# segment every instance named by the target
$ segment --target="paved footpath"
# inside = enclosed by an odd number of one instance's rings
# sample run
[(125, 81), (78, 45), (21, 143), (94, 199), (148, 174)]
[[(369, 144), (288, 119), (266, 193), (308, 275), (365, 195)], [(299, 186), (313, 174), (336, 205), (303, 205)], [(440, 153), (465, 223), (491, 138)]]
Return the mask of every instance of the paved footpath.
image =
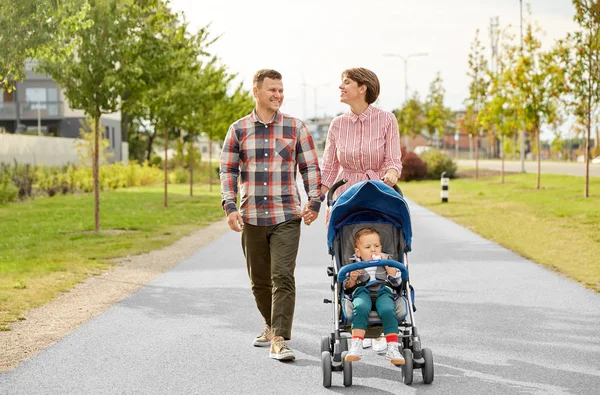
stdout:
[(415, 372), (415, 383), (410, 387), (400, 383), (400, 371), (369, 350), (363, 361), (354, 365), (354, 386), (344, 389), (340, 373), (334, 373), (332, 389), (324, 389), (321, 385), (319, 338), (330, 330), (332, 309), (321, 301), (330, 296), (323, 215), (310, 228), (304, 226), (297, 268), (297, 306), (292, 345), (298, 356), (294, 363), (283, 363), (267, 358), (268, 349), (252, 347), (252, 338), (263, 329), (249, 287), (238, 234), (229, 232), (188, 259), (11, 372), (0, 375), (0, 394), (308, 394), (331, 393), (366, 394), (399, 394), (419, 392), (457, 394), (597, 394), (600, 386), (600, 295), (526, 260), (419, 206), (411, 204), (414, 240), (410, 261), (411, 279), (416, 289), (417, 320), (424, 346), (433, 349), (435, 364), (435, 382), (428, 386), (423, 385), (420, 372)]

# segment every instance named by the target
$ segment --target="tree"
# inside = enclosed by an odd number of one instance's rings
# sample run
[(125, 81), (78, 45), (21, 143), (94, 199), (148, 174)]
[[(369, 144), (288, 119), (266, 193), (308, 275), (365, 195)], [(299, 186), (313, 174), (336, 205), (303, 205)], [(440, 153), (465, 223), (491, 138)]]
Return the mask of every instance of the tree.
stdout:
[(504, 183), (504, 165), (506, 150), (506, 142), (516, 135), (519, 123), (519, 119), (516, 102), (518, 102), (518, 97), (515, 97), (515, 91), (511, 87), (509, 78), (511, 65), (507, 60), (511, 50), (510, 39), (505, 32), (500, 36), (506, 39), (502, 45), (503, 49), (497, 58), (497, 63), (496, 72), (489, 69), (487, 71), (489, 83), (489, 96), (482, 109), (480, 119), (484, 129), (496, 132), (500, 136), (501, 164), (501, 182)]
[(424, 107), (425, 121), (425, 125), (431, 136), (437, 136), (442, 139), (445, 149), (445, 142), (444, 137), (448, 122), (451, 120), (452, 116), (451, 110), (444, 105), (445, 90), (443, 86), (443, 81), (439, 72), (438, 71), (435, 78), (430, 85), (430, 89)]
[(86, 0), (20, 0), (16, 1), (0, 1), (0, 53), (0, 89), (9, 91), (13, 89), (15, 81), (22, 81), (25, 76), (25, 64), (28, 59), (67, 58), (71, 56), (79, 38), (76, 33), (83, 28), (89, 28), (91, 22), (88, 18), (89, 7)]
[(592, 119), (600, 104), (600, 0), (573, 0), (575, 11), (574, 19), (580, 26), (582, 30), (571, 34), (568, 39), (574, 50), (570, 53), (569, 66), (569, 89), (572, 94), (573, 100), (571, 104), (574, 113), (578, 119), (582, 120), (586, 133), (585, 162), (585, 183), (584, 196), (589, 198), (589, 163), (590, 159)]
[(64, 57), (48, 58), (40, 63), (40, 69), (51, 76), (63, 89), (72, 107), (82, 109), (93, 121), (92, 128), (95, 134), (93, 163), (95, 231), (99, 232), (100, 226), (99, 178), (99, 139), (100, 119), (102, 115), (117, 112), (121, 106), (120, 94), (123, 90), (123, 65), (131, 63), (127, 58), (128, 42), (133, 39), (135, 23), (132, 12), (140, 3), (133, 0), (89, 0), (85, 18), (93, 22), (78, 30), (75, 38), (66, 38), (68, 43), (75, 39), (76, 45), (74, 49), (76, 56), (69, 58)]
[(479, 39), (479, 31), (477, 29), (474, 40), (471, 45), (471, 50), (468, 60), (469, 70), (467, 74), (470, 78), (469, 89), (469, 96), (466, 101), (468, 109), (471, 111), (466, 113), (475, 118), (468, 120), (472, 122), (474, 127), (470, 134), (476, 138), (476, 170), (475, 175), (478, 180), (479, 141), (480, 133), (483, 125), (481, 112), (487, 100), (487, 96), (489, 81), (487, 77), (488, 73), (488, 64), (484, 56), (485, 47), (481, 43)]
[(537, 161), (537, 179), (536, 188), (540, 189), (541, 167), (540, 132), (542, 124), (547, 123), (555, 109), (556, 101), (566, 90), (565, 68), (560, 65), (559, 58), (564, 57), (565, 47), (559, 43), (551, 50), (546, 52), (542, 51), (540, 41), (536, 36), (537, 31), (528, 20), (524, 37), (522, 55), (516, 59), (516, 63), (509, 76), (511, 83), (518, 92), (517, 96), (522, 100), (523, 120), (526, 128), (536, 141)]
[(399, 126), (399, 134), (405, 136), (405, 148), (407, 152), (410, 150), (409, 143), (409, 137), (413, 138), (419, 135), (425, 126), (425, 116), (423, 106), (416, 91), (415, 91), (409, 101), (405, 103), (401, 109), (394, 110)]

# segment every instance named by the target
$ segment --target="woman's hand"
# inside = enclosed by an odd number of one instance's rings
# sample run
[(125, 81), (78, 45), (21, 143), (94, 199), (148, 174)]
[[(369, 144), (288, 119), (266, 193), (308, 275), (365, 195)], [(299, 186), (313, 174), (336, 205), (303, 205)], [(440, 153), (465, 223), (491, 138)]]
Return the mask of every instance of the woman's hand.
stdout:
[(397, 184), (398, 180), (398, 175), (396, 171), (392, 169), (389, 169), (385, 174), (383, 178), (383, 182), (388, 185), (392, 187)]

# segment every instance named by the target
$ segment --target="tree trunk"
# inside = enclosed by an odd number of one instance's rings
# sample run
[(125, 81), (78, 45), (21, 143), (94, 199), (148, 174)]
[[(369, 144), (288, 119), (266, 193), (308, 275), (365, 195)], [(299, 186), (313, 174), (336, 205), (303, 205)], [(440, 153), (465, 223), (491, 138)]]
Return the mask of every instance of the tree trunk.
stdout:
[(190, 143), (190, 152), (189, 157), (190, 155), (190, 197), (194, 196), (193, 195), (193, 182), (194, 162), (194, 151), (195, 151), (194, 147), (193, 134)]
[(501, 145), (499, 150), (499, 154), (501, 157), (501, 183), (504, 184), (505, 180), (505, 164), (504, 145), (504, 137), (502, 134), (501, 139)]
[(212, 163), (212, 143), (211, 136), (209, 133), (208, 137), (208, 141), (209, 163), (209, 192), (212, 192), (212, 170), (213, 172)]
[(164, 156), (164, 161), (163, 165), (164, 169), (164, 207), (166, 208), (168, 205), (168, 165), (167, 167), (168, 161), (168, 141), (169, 143), (168, 137), (169, 133), (168, 132), (168, 128), (165, 128), (165, 136), (164, 151), (165, 149)]
[(409, 142), (409, 137), (407, 133), (405, 136), (405, 149), (407, 153), (408, 153), (410, 149)]
[(94, 195), (94, 202), (95, 230), (96, 234), (100, 229), (100, 213), (99, 190), (99, 133), (100, 117), (96, 117), (94, 120), (94, 144), (93, 167), (93, 173)]
[(536, 127), (535, 134), (537, 150), (537, 189), (540, 189), (541, 169), (541, 159), (540, 138), (540, 129)]
[(475, 144), (476, 156), (476, 160), (475, 158), (476, 164), (475, 175), (476, 181), (478, 178), (478, 170), (479, 152), (479, 135), (476, 135)]
[(148, 140), (148, 143), (146, 153), (146, 160), (150, 161), (152, 152), (153, 143), (156, 136), (156, 131), (153, 131)]
[(586, 145), (585, 154), (585, 164), (586, 168), (585, 173), (585, 184), (584, 197), (587, 198), (589, 197), (589, 172), (590, 152), (591, 122), (591, 114), (588, 110), (587, 125)]

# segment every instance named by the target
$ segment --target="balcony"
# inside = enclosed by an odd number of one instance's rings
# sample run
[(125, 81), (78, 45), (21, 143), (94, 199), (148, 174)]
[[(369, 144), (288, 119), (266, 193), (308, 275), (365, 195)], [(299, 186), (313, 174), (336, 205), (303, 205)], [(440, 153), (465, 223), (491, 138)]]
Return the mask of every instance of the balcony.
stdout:
[[(39, 118), (45, 120), (56, 120), (64, 118), (64, 102), (40, 102), (36, 103), (28, 102), (19, 102), (18, 108), (21, 120), (36, 120)], [(17, 103), (13, 102), (0, 102), (0, 120), (16, 120), (17, 116)]]
[(19, 102), (20, 119), (24, 120), (47, 119), (62, 119), (64, 116), (64, 107), (63, 102), (40, 102), (36, 103), (26, 102)]
[(15, 120), (17, 112), (16, 103), (12, 102), (0, 102), (0, 120)]

